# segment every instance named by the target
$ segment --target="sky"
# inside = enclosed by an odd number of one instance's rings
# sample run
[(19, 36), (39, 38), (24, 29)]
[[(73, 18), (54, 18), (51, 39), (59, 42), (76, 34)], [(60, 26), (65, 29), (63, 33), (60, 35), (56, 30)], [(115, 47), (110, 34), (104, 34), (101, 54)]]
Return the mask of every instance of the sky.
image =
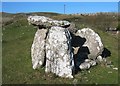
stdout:
[(2, 2), (2, 12), (13, 13), (18, 13), (25, 12), (23, 13), (34, 12), (51, 12), (60, 13), (64, 13), (64, 5), (66, 5), (65, 8), (65, 12), (66, 14), (79, 13), (89, 13), (104, 12), (118, 12), (118, 2)]

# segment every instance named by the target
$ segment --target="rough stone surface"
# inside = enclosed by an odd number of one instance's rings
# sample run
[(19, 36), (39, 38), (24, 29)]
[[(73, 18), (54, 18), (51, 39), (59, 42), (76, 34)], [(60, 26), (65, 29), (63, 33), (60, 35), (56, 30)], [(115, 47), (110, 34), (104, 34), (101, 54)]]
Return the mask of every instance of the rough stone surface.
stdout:
[(91, 66), (93, 66), (97, 65), (97, 62), (93, 60), (92, 60), (89, 62)]
[(53, 28), (52, 26), (50, 30), (49, 28), (49, 32), (46, 40), (46, 65), (45, 72), (52, 72), (61, 77), (69, 78), (73, 78), (72, 74), (73, 68), (74, 70), (74, 66), (73, 53), (71, 51), (71, 37), (69, 31), (67, 29), (60, 27), (54, 26)]
[(80, 65), (79, 67), (81, 70), (88, 69), (91, 67), (90, 63), (86, 62), (85, 62), (81, 64)]
[(76, 28), (74, 23), (71, 23), (69, 27), (66, 28), (72, 33), (76, 33), (77, 32), (77, 28)]
[(38, 29), (35, 35), (33, 43), (31, 49), (31, 55), (32, 59), (33, 69), (37, 69), (38, 68), (44, 64), (45, 50), (45, 39), (47, 31), (46, 29)]
[(47, 27), (58, 26), (63, 27), (67, 27), (71, 24), (67, 21), (60, 21), (54, 20), (50, 18), (42, 16), (29, 16), (27, 20), (28, 20), (28, 22), (32, 24), (38, 26)]
[(97, 65), (97, 62), (93, 60), (87, 59), (85, 59), (85, 62), (81, 63), (79, 67), (81, 70), (86, 69), (88, 69), (93, 66)]
[(102, 62), (103, 60), (102, 56), (98, 56), (97, 59), (99, 62)]
[[(35, 35), (31, 49), (31, 55), (32, 59), (33, 69), (36, 69), (44, 65), (45, 67), (45, 72), (51, 72), (57, 75), (58, 76), (66, 78), (73, 78), (73, 74), (78, 67), (78, 69), (80, 68), (81, 70), (88, 69), (93, 66), (97, 65), (97, 63), (95, 59), (100, 60), (103, 58), (99, 56), (102, 54), (103, 50), (103, 45), (101, 41), (101, 39), (98, 34), (93, 31), (93, 30), (89, 28), (85, 28), (81, 30), (76, 31), (78, 30), (75, 28), (75, 24), (74, 23), (70, 23), (67, 21), (60, 21), (54, 20), (50, 18), (42, 16), (29, 16), (28, 18), (28, 22), (38, 27), (38, 29)], [(73, 57), (73, 52), (74, 54), (74, 60)], [(104, 54), (103, 56), (105, 56)], [(77, 34), (76, 32), (77, 31)]]
[(92, 59), (96, 59), (96, 57), (100, 55), (101, 53), (102, 55), (103, 49), (103, 45), (101, 39), (97, 33), (95, 33), (92, 29), (88, 28), (84, 28), (82, 29), (77, 31), (76, 35), (86, 39), (85, 43), (81, 46), (84, 47), (85, 47), (89, 49), (89, 51), (88, 58)]

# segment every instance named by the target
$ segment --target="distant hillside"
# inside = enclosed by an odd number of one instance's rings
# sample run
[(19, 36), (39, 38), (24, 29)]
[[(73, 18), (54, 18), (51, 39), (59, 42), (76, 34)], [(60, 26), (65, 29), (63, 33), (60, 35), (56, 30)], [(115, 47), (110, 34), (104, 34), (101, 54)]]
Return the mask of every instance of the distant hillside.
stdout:
[(61, 14), (56, 13), (44, 12), (40, 12), (26, 13), (20, 13), (14, 14), (2, 12), (2, 19), (3, 23), (2, 24), (4, 25), (2, 26), (7, 25), (19, 20), (20, 19), (27, 19), (28, 16), (33, 15), (46, 16), (48, 17), (60, 15)]
[(97, 13), (93, 15), (94, 14), (88, 14), (90, 15), (86, 14), (78, 15), (73, 15), (69, 14), (71, 15), (67, 15), (56, 13), (44, 12), (40, 12), (26, 13), (22, 13), (12, 14), (3, 12), (2, 14), (3, 26), (6, 25), (7, 25), (19, 20), (20, 19), (27, 19), (28, 16), (32, 15), (45, 16), (50, 17), (54, 19), (61, 20), (67, 20), (71, 22), (74, 22), (75, 23), (77, 28), (81, 28), (88, 27), (100, 29), (104, 31), (108, 28), (119, 28), (118, 25), (118, 17), (117, 13)]

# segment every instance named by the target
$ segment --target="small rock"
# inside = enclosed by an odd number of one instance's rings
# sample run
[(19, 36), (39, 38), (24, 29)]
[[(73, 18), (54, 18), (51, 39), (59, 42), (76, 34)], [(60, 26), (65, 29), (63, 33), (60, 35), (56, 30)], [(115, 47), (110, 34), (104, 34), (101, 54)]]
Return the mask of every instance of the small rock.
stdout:
[(112, 71), (107, 72), (110, 73), (112, 73)]
[(90, 65), (93, 66), (97, 65), (96, 61), (92, 61), (92, 60), (88, 63), (92, 64)]
[(90, 63), (91, 66), (93, 66), (97, 65), (97, 62), (93, 60), (87, 59), (85, 59), (85, 63), (86, 62)]
[(81, 69), (88, 69), (92, 66), (98, 65), (97, 64), (97, 62), (93, 60), (87, 59), (86, 58), (85, 62), (81, 63), (79, 67)]
[(83, 63), (78, 67), (82, 70), (85, 69), (89, 69), (91, 65), (90, 63), (85, 62)]
[(113, 65), (106, 65), (106, 67), (111, 68), (113, 68)]
[(106, 63), (107, 65), (111, 65), (113, 63), (111, 61), (107, 61)]
[(97, 59), (99, 62), (102, 62), (103, 60), (102, 56), (98, 56)]
[(103, 58), (103, 62), (107, 62), (106, 58)]
[(116, 67), (112, 69), (117, 70), (119, 69)]
[(91, 73), (91, 71), (88, 71), (88, 73)]
[(92, 60), (88, 59), (85, 59), (85, 62), (90, 62)]

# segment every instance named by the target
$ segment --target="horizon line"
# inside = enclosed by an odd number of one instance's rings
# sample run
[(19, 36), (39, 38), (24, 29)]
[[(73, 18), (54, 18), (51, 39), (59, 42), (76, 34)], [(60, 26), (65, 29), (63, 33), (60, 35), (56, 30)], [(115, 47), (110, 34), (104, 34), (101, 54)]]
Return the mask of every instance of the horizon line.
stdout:
[[(1, 13), (16, 14), (20, 14), (21, 13), (25, 14), (29, 13), (27, 14), (32, 13), (51, 13), (64, 14), (64, 13), (52, 12), (41, 12), (43, 11), (39, 12), (35, 11), (37, 12), (15, 12), (17, 13), (9, 12), (4, 12), (6, 11), (2, 12), (4, 11), (0, 12)], [(66, 14), (90, 14), (94, 13), (92, 14), (103, 13), (120, 13), (115, 11), (114, 12), (112, 11), (110, 12), (88, 12), (84, 13), (86, 12), (82, 13), (78, 12), (80, 13), (65, 13)]]

